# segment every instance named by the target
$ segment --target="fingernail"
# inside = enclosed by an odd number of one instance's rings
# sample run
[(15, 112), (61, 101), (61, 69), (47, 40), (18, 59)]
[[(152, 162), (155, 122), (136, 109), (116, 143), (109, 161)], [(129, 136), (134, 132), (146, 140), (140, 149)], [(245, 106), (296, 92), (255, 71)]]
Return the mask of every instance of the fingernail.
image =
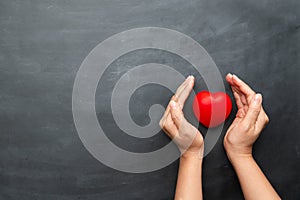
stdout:
[(194, 76), (190, 75), (187, 80), (189, 81), (187, 82), (191, 85), (192, 85), (194, 80)]
[(177, 106), (176, 102), (172, 100), (170, 103), (170, 105), (172, 109), (176, 109), (177, 107)]
[(237, 75), (233, 74), (232, 76), (238, 81), (240, 81), (239, 77)]
[(227, 76), (232, 76), (232, 74), (230, 73), (228, 73)]
[(257, 104), (259, 104), (262, 98), (261, 93), (260, 95), (259, 93), (255, 95), (254, 102)]
[(187, 80), (192, 80), (194, 77), (191, 75), (190, 74), (187, 78)]

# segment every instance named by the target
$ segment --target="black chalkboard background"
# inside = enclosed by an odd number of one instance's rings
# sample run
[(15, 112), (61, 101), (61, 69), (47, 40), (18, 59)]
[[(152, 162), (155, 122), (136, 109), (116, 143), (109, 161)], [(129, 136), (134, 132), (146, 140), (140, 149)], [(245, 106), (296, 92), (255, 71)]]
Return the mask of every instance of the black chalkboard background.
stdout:
[[(265, 108), (270, 117), (270, 123), (256, 143), (254, 153), (257, 161), (283, 199), (300, 199), (299, 75), (300, 6), (298, 0), (275, 1), (259, 0), (240, 1), (236, 0), (221, 1), (215, 0), (87, 0), (82, 1), (48, 0), (0, 0), (0, 199), (6, 200), (13, 199), (59, 199), (63, 200), (88, 199), (172, 199), (174, 194), (178, 165), (178, 161), (156, 172), (141, 174), (131, 174), (117, 171), (107, 167), (92, 157), (82, 144), (77, 134), (72, 115), (72, 89), (77, 70), (84, 59), (95, 46), (111, 35), (133, 28), (151, 26), (170, 28), (187, 34), (204, 46), (216, 63), (223, 77), (229, 72), (235, 73), (244, 79), (256, 90), (263, 94)], [(204, 199), (243, 199), (242, 194), (235, 174), (225, 155), (222, 145), (222, 136), (213, 150), (205, 159), (203, 170)], [(149, 49), (130, 53), (111, 64), (111, 69), (125, 70), (121, 67), (150, 62), (166, 64), (170, 66), (188, 65), (184, 61), (169, 53)], [(159, 148), (169, 140), (162, 132), (153, 140), (140, 143), (118, 136), (118, 131), (111, 128), (111, 139), (122, 148), (130, 148), (134, 151), (141, 152)], [(165, 104), (172, 93), (154, 85), (137, 90), (131, 100), (140, 99), (146, 101), (150, 97), (145, 94), (166, 94), (155, 102)], [(109, 85), (97, 91), (96, 103), (97, 115), (110, 114), (99, 99), (111, 89)], [(147, 123), (148, 116), (138, 113), (144, 105), (136, 103), (139, 107), (131, 106), (133, 118), (140, 124)], [(107, 117), (107, 121), (101, 122), (108, 128), (114, 123)], [(233, 113), (225, 124), (224, 134), (234, 115)], [(195, 90), (203, 88), (199, 83)], [(225, 86), (227, 91), (232, 96), (229, 87)], [(197, 83), (202, 82), (198, 76)]]

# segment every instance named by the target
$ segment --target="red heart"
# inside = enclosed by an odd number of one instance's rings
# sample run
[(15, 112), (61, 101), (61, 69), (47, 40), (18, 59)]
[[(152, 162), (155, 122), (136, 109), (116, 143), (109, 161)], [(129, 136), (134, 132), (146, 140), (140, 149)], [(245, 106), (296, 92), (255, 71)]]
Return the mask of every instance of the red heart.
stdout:
[[(232, 103), (230, 98), (226, 93), (222, 92), (211, 93), (207, 91), (202, 91), (197, 94), (194, 99), (193, 105), (193, 109), (194, 113), (197, 118), (204, 126), (209, 127), (215, 127), (219, 125), (225, 121), (229, 115), (231, 111), (232, 107)], [(215, 113), (212, 113), (212, 105), (213, 107), (213, 112)]]

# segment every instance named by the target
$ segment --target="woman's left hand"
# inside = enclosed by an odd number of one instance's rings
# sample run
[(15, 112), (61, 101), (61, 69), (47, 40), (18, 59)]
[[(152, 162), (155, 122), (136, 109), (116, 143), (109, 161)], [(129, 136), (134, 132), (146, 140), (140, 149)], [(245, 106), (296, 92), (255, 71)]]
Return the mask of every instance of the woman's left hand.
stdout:
[(165, 132), (176, 144), (181, 152), (182, 156), (199, 156), (203, 156), (204, 143), (203, 138), (201, 134), (198, 129), (191, 124), (186, 120), (182, 111), (184, 104), (190, 93), (194, 85), (194, 76), (189, 76), (179, 87), (174, 95), (171, 99), (162, 118), (159, 123), (160, 126)]

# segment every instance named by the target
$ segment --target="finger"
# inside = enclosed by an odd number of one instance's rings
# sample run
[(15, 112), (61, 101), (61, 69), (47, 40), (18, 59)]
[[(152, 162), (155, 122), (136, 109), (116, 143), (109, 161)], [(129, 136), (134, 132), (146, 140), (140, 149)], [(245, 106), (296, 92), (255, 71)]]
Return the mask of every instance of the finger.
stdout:
[(187, 84), (184, 88), (179, 95), (178, 97), (177, 95), (179, 105), (181, 109), (182, 109), (185, 103), (185, 102), (190, 94), (191, 91), (194, 85), (194, 78), (193, 76), (189, 76), (189, 78), (187, 80)]
[(232, 81), (233, 75), (230, 73), (228, 73), (226, 77), (226, 81), (231, 85), (231, 87), (236, 103), (238, 110), (236, 117), (237, 117), (241, 118), (245, 116), (245, 112), (247, 109), (247, 103), (245, 99), (245, 96), (242, 94), (240, 92), (233, 83), (233, 79)]
[[(174, 95), (173, 95), (170, 101), (171, 101), (171, 100), (178, 101), (178, 96), (180, 96), (180, 95), (185, 88), (186, 88), (188, 80), (190, 76), (188, 76), (184, 82), (179, 86)], [(162, 118), (163, 119), (165, 119), (169, 113), (170, 111), (170, 105), (169, 107), (170, 102), (169, 102), (168, 106), (167, 106), (164, 114)]]
[[(236, 86), (232, 86), (232, 90), (238, 94), (242, 103), (244, 106), (248, 106), (250, 102), (251, 101), (248, 101), (244, 93), (241, 92)], [(254, 97), (250, 96), (251, 97), (250, 100)]]
[(232, 86), (233, 88), (233, 92), (236, 102), (236, 106), (237, 104), (238, 111), (236, 115), (236, 116), (240, 117), (244, 117), (246, 112), (247, 112), (248, 108), (248, 105), (245, 99), (245, 96), (234, 89), (234, 86)]
[[(245, 95), (248, 100), (248, 98), (249, 96), (251, 101), (252, 97), (255, 93), (249, 86), (235, 75), (233, 75), (232, 78), (233, 83), (239, 91)], [(249, 101), (248, 102), (249, 104)]]
[(243, 94), (240, 95), (241, 101), (243, 103), (244, 107), (247, 106), (248, 107), (249, 103), (250, 105), (251, 100), (253, 97), (254, 96), (249, 96), (248, 98)]
[(178, 132), (178, 130), (172, 118), (171, 113), (169, 113), (164, 122), (162, 126), (162, 128), (167, 135), (168, 135), (172, 140)]
[(226, 76), (226, 81), (231, 85), (233, 85), (232, 78), (232, 74), (230, 73), (229, 72)]
[(243, 109), (243, 105), (244, 106), (241, 100), (241, 98), (239, 94), (235, 91), (233, 91), (233, 93), (236, 103), (238, 109)]
[[(189, 86), (190, 88), (190, 84), (189, 81), (193, 80), (193, 85), (194, 83), (194, 77), (192, 76), (188, 76), (186, 80), (180, 85), (171, 99), (172, 102), (172, 100), (177, 101), (179, 101), (178, 97), (182, 98), (180, 100), (181, 108), (183, 108), (183, 106), (186, 100), (186, 97), (185, 99), (183, 98), (187, 95), (185, 94), (182, 95), (183, 92), (186, 93), (186, 87)], [(160, 126), (162, 127), (163, 120), (164, 121), (165, 121), (170, 112), (170, 102), (166, 108), (165, 112), (160, 121)], [(189, 93), (187, 94), (189, 94), (193, 86), (192, 86), (190, 90), (188, 88)]]
[(249, 127), (253, 126), (255, 125), (261, 110), (261, 106), (262, 98), (261, 94), (256, 94), (252, 100), (250, 104), (244, 119), (243, 120), (245, 124)]
[(185, 88), (189, 79), (191, 76), (188, 76), (185, 80), (177, 89), (174, 95), (174, 96), (178, 97)]
[(183, 118), (183, 114), (182, 111), (179, 106), (175, 101), (171, 101), (170, 104), (171, 109), (170, 112), (171, 110), (170, 114), (171, 112), (171, 117), (174, 123), (178, 130), (179, 130), (180, 127), (182, 123)]
[(256, 132), (259, 133), (260, 133), (269, 122), (269, 118), (265, 112), (263, 108), (262, 107), (258, 117), (256, 125)]
[[(162, 115), (161, 121), (164, 121), (167, 116), (170, 112), (170, 101), (167, 106), (163, 116)], [(175, 100), (173, 101), (177, 101), (177, 97), (176, 96), (172, 96), (171, 100), (169, 101)], [(160, 123), (161, 125), (161, 122)]]

